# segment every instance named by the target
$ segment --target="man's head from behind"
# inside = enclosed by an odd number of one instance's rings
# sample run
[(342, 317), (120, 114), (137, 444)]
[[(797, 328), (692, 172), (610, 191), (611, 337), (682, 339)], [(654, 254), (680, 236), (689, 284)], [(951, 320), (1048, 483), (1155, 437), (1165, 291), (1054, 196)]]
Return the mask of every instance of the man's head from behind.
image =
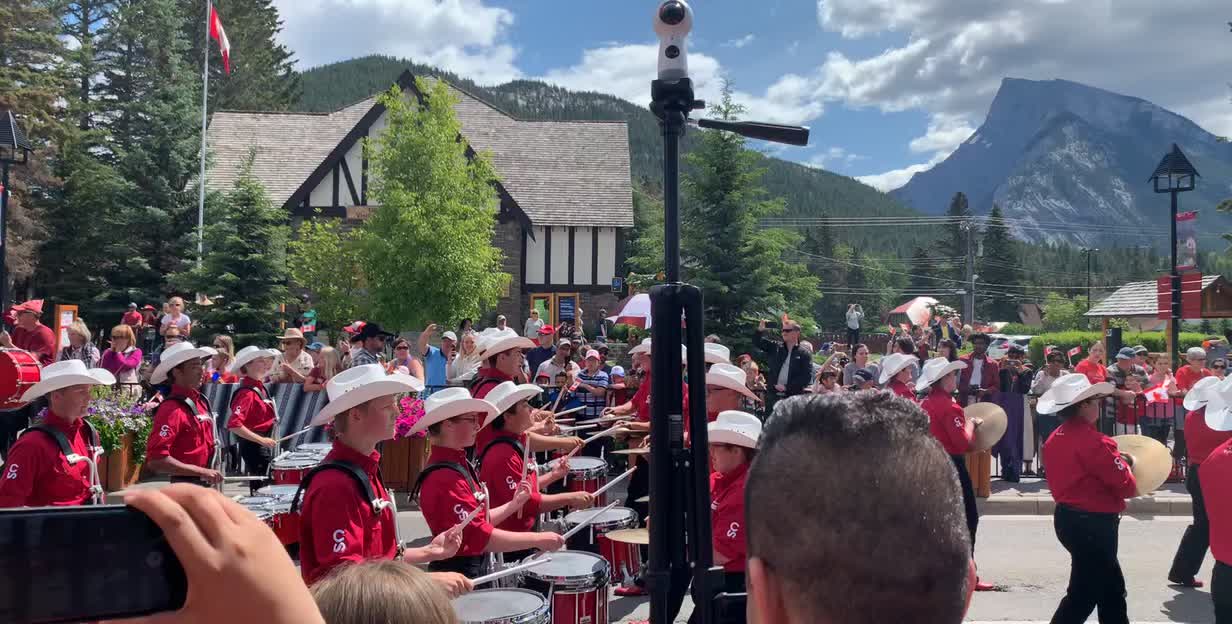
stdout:
[[(955, 624), (962, 621), (971, 589), (970, 542), (963, 513), (961, 492), (952, 461), (930, 434), (928, 417), (914, 404), (883, 391), (797, 397), (780, 403), (765, 425), (747, 483), (749, 621), (759, 623), (870, 624), (892, 622)], [(790, 483), (810, 483), (810, 496), (792, 496), (787, 489)]]

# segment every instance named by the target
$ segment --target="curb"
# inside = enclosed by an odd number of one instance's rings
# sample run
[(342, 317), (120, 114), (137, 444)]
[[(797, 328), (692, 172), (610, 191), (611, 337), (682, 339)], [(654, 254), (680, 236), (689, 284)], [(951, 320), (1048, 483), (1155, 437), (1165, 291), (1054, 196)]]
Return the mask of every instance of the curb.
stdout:
[[(1002, 497), (976, 498), (981, 515), (1051, 515), (1055, 508), (1055, 503), (1051, 497)], [(1125, 514), (1132, 514), (1174, 516), (1192, 516), (1192, 499), (1187, 496), (1168, 496), (1166, 497), (1141, 497), (1129, 500)]]

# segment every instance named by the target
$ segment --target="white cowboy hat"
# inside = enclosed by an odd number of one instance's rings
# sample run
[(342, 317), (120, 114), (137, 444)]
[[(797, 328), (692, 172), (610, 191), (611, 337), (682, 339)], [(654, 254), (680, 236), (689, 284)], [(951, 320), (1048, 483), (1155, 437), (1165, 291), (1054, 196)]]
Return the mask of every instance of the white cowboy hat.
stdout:
[(1218, 393), (1217, 387), (1223, 380), (1213, 376), (1201, 378), (1192, 386), (1183, 399), (1184, 410), (1191, 411), (1206, 407), (1218, 408), (1223, 405), (1211, 405), (1212, 402), (1221, 403), (1217, 401)]
[[(1208, 400), (1206, 404), (1205, 421), (1208, 427), (1215, 431), (1232, 431), (1232, 382), (1230, 377), (1216, 383), (1213, 388), (1207, 390)], [(1198, 387), (1202, 382), (1215, 377), (1206, 377), (1199, 381), (1190, 391), (1185, 400), (1187, 409), (1189, 397)]]
[(217, 351), (211, 347), (195, 347), (190, 343), (186, 341), (172, 345), (162, 352), (159, 363), (152, 373), (149, 381), (153, 384), (160, 384), (165, 381), (170, 370), (185, 362), (196, 359), (205, 359), (216, 355)]
[(880, 362), (881, 370), (880, 376), (878, 381), (879, 385), (883, 385), (887, 383), (896, 375), (904, 369), (915, 364), (919, 360), (915, 356), (897, 353), (884, 357)]
[(410, 433), (417, 433), (425, 430), (432, 425), (460, 415), (474, 412), (483, 413), (484, 421), (481, 427), (487, 425), (498, 414), (496, 406), (486, 400), (473, 398), (465, 388), (457, 387), (452, 387), (435, 392), (425, 401), (423, 417), (412, 427)]
[(704, 343), (704, 359), (707, 364), (731, 364), (730, 357), (730, 349), (723, 345), (716, 343)]
[(83, 361), (74, 359), (62, 361), (49, 365), (41, 370), (40, 381), (31, 387), (22, 395), (21, 400), (25, 402), (29, 402), (53, 391), (76, 385), (111, 385), (117, 382), (112, 373), (102, 368), (87, 369)]
[(497, 415), (503, 414), (512, 408), (521, 401), (541, 394), (544, 390), (537, 385), (529, 384), (517, 384), (512, 381), (504, 381), (491, 389), (484, 399), (496, 408), (496, 413), (489, 419), (494, 420)]
[(254, 346), (247, 346), (236, 353), (235, 358), (228, 368), (229, 372), (238, 373), (242, 367), (254, 360), (265, 357), (273, 358), (277, 358), (281, 356), (281, 352), (275, 349), (264, 349)]
[(310, 424), (317, 427), (333, 420), (336, 415), (375, 399), (398, 394), (423, 391), (424, 385), (420, 380), (412, 376), (398, 373), (388, 374), (381, 364), (369, 364), (350, 368), (337, 374), (325, 384), (329, 402), (315, 415)]
[(477, 350), (485, 360), (498, 354), (513, 349), (532, 349), (537, 346), (533, 341), (520, 335), (514, 330), (510, 328), (503, 329), (487, 328), (477, 338)]
[(738, 410), (727, 410), (719, 413), (716, 420), (708, 424), (708, 443), (728, 444), (750, 448), (756, 448), (762, 428), (762, 423), (756, 416)]
[(929, 359), (922, 368), (920, 376), (916, 384), (916, 391), (921, 392), (927, 389), (945, 376), (953, 372), (967, 368), (966, 362), (959, 360), (951, 362), (943, 357)]
[(756, 401), (761, 401), (746, 385), (747, 376), (744, 370), (736, 366), (725, 363), (716, 363), (711, 366), (710, 370), (706, 373), (705, 380), (707, 386), (715, 386), (736, 391)]
[[(643, 353), (649, 355), (652, 353), (652, 338), (645, 338), (640, 344), (630, 349), (629, 353), (630, 355)], [(687, 347), (681, 344), (681, 355), (682, 361), (687, 360)]]
[(1078, 403), (1089, 398), (1111, 394), (1115, 388), (1112, 383), (1104, 382), (1092, 385), (1085, 375), (1078, 373), (1072, 373), (1060, 377), (1039, 400), (1036, 407), (1037, 413), (1047, 414), (1056, 413), (1067, 407)]

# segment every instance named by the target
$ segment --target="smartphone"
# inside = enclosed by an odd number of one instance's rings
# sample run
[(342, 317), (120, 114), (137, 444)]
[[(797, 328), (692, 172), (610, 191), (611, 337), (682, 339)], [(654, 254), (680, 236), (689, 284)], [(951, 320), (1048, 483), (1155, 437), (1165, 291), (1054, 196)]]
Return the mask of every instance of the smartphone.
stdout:
[(186, 599), (187, 581), (184, 570), (159, 527), (143, 513), (122, 505), (15, 509), (0, 511), (0, 609), (0, 623), (45, 623), (95, 621), (137, 616), (180, 609)]

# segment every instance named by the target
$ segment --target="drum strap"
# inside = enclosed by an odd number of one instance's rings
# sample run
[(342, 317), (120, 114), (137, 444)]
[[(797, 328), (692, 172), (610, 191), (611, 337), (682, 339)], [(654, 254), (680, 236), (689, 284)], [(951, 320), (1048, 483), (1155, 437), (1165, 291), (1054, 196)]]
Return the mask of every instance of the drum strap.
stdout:
[(461, 464), (454, 462), (438, 462), (426, 466), (421, 472), (415, 483), (410, 496), (414, 500), (418, 500), (421, 488), (427, 477), (433, 472), (440, 470), (452, 470), (462, 475), (471, 491), (475, 492), (479, 491), (476, 484), (477, 479), (473, 475), (469, 469)]
[(499, 385), (503, 380), (492, 377), (477, 377), (472, 380), (468, 387), (468, 389), (474, 397), (477, 390), (486, 385), (490, 384), (493, 386)]
[[(201, 420), (203, 416), (198, 405), (192, 398), (186, 397), (172, 397), (173, 400), (179, 401), (186, 405), (196, 419)], [(212, 409), (209, 400), (204, 394), (200, 394), (199, 398), (206, 406), (206, 414), (212, 413)]]
[(35, 425), (27, 428), (26, 432), (33, 431), (38, 431), (50, 436), (54, 439), (66, 461), (72, 464), (85, 460), (90, 467), (91, 493), (94, 504), (101, 504), (102, 489), (97, 482), (97, 468), (96, 457), (102, 453), (99, 436), (94, 428), (88, 421), (83, 419), (82, 423), (90, 450), (91, 456), (84, 457), (75, 453), (63, 432), (46, 424)]
[(524, 456), (524, 448), (520, 442), (514, 439), (502, 436), (495, 439), (484, 447), (478, 456), (478, 462), (482, 465), (483, 460), (489, 450), (499, 444), (506, 444), (512, 446), (516, 451), (518, 457)]
[[(292, 499), (291, 513), (298, 513), (302, 499), (315, 475), (323, 470), (339, 470), (351, 477), (359, 489), (362, 497), (368, 504), (374, 515), (378, 515), (392, 504), (387, 500), (377, 498), (369, 476), (359, 465), (342, 460), (334, 459), (318, 465), (305, 475)], [(378, 479), (381, 479), (380, 470), (378, 466)]]

